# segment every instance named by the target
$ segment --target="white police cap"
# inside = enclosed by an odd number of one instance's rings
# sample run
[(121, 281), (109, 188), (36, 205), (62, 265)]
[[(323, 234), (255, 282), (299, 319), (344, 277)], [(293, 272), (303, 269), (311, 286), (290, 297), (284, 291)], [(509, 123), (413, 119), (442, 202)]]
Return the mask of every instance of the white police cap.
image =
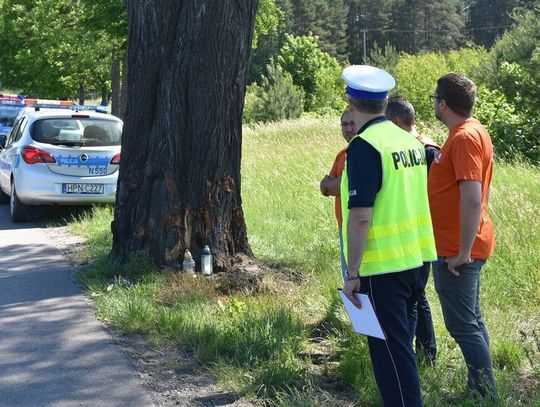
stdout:
[(343, 70), (342, 76), (347, 86), (346, 92), (351, 96), (361, 99), (380, 100), (386, 98), (388, 91), (395, 87), (395, 80), (389, 73), (379, 68), (367, 65), (352, 65)]

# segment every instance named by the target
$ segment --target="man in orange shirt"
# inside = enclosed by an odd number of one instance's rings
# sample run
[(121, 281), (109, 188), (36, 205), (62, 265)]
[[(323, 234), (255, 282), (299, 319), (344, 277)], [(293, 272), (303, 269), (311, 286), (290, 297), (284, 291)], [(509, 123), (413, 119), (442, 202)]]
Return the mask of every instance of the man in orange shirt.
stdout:
[[(341, 233), (342, 227), (342, 218), (340, 192), (341, 175), (345, 166), (347, 146), (338, 152), (335, 159), (329, 175), (328, 173), (321, 181), (320, 186), (321, 193), (325, 196), (335, 196), (335, 214), (338, 226), (340, 245), (340, 252), (342, 273), (345, 273), (346, 269), (346, 263), (343, 255), (342, 244), (342, 237)], [(349, 112), (346, 110), (341, 117), (341, 122), (342, 136), (348, 144), (358, 131), (358, 129)]]
[(449, 131), (448, 137), (431, 167), (428, 178), (428, 192), (438, 258), (434, 273), (435, 288), (439, 296), (446, 328), (461, 348), (468, 370), (468, 388), (476, 395), (489, 398), (493, 401), (497, 400), (496, 387), (493, 371), (488, 334), (480, 308), (479, 297), (481, 268), (494, 250), (494, 227), (487, 212), (489, 192), (493, 168), (493, 146), (487, 131), (472, 115), (476, 92), (476, 85), (463, 75), (452, 73), (439, 77), (433, 100), (436, 117), (445, 124)]

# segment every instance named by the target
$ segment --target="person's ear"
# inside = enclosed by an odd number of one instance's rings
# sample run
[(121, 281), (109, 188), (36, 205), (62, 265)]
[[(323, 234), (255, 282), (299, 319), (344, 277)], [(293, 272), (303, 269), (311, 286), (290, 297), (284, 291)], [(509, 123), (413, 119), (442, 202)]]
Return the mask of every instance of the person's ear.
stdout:
[(445, 99), (438, 99), (438, 103), (441, 104), (438, 106), (442, 109), (444, 109), (448, 107), (447, 103)]

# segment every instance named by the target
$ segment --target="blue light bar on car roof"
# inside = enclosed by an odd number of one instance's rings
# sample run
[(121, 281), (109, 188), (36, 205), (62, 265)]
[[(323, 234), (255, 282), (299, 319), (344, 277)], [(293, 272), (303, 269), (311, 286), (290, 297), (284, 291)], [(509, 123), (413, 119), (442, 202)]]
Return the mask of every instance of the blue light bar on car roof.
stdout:
[(6, 99), (4, 99), (0, 98), (0, 105), (9, 106), (16, 106), (23, 107), (25, 106), (22, 100)]
[(106, 111), (106, 106), (88, 105), (63, 105), (53, 104), (41, 103), (37, 103), (30, 106), (33, 107), (37, 110), (41, 108), (59, 109), (77, 111), (94, 111), (103, 112), (104, 107)]

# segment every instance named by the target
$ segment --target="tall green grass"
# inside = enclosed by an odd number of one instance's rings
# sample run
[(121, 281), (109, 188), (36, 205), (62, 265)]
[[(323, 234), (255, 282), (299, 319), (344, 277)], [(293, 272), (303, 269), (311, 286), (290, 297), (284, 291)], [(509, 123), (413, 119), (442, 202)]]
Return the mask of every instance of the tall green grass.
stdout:
[[(111, 209), (96, 208), (93, 214), (72, 223), (73, 230), (88, 236), (90, 249), (84, 254), (94, 261), (80, 276), (91, 290), (100, 316), (125, 332), (145, 332), (155, 343), (191, 347), (199, 359), (211, 367), (222, 383), (244, 394), (257, 396), (274, 406), (340, 405), (340, 397), (364, 406), (376, 406), (381, 404), (374, 380), (365, 338), (353, 334), (337, 296), (336, 288), (341, 285), (337, 232), (332, 200), (319, 193), (319, 181), (330, 168), (336, 153), (343, 146), (338, 119), (307, 119), (245, 128), (242, 168), (243, 201), (250, 243), (258, 259), (276, 269), (273, 288), (256, 294), (224, 294), (214, 280), (180, 276), (172, 270), (157, 273), (141, 253), (125, 267), (111, 266), (105, 261), (110, 242)], [(482, 272), (482, 304), (491, 338), (499, 390), (503, 406), (534, 405), (540, 401), (540, 349), (534, 341), (534, 332), (540, 332), (539, 238), (540, 170), (522, 163), (511, 165), (497, 162), (491, 196), (491, 213), (497, 230), (497, 250)], [(466, 370), (458, 347), (445, 330), (437, 298), (430, 281), (427, 292), (433, 311), (439, 351), (436, 367), (419, 364), (423, 399), (428, 406), (472, 406), (465, 392)], [(310, 356), (322, 343), (329, 356), (322, 375)], [(305, 278), (294, 286), (280, 280), (287, 271), (304, 274)]]

